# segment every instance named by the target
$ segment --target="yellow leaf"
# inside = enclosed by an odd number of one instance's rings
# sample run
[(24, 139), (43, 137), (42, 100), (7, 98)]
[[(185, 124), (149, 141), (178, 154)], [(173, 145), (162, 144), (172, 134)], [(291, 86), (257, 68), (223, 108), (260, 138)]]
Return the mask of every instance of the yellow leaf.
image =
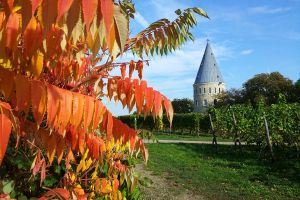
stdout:
[(82, 159), (77, 167), (76, 172), (78, 173), (85, 170), (82, 169), (85, 168), (85, 160)]
[(38, 54), (32, 57), (31, 62), (31, 66), (32, 66), (31, 70), (34, 76), (38, 78), (40, 75), (43, 69), (43, 62), (44, 58), (43, 54), (39, 53)]

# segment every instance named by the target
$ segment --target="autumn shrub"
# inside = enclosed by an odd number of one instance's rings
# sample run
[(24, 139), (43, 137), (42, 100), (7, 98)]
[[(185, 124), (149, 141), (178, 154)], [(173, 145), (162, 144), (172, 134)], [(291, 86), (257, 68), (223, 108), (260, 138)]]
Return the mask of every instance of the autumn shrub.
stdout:
[[(148, 86), (143, 77), (144, 56), (157, 54), (163, 55), (174, 50), (193, 36), (188, 30), (197, 23), (193, 13), (207, 17), (206, 13), (197, 7), (176, 11), (178, 17), (172, 22), (166, 19), (159, 20), (133, 37), (129, 37), (130, 20), (134, 17), (135, 9), (132, 1), (92, 0), (0, 0), (0, 163), (1, 167), (0, 198), (13, 197), (19, 199), (35, 196), (41, 199), (133, 199), (138, 197), (137, 185), (139, 180), (134, 174), (134, 159), (140, 151), (147, 163), (148, 152), (136, 131), (114, 117), (102, 102), (104, 98), (119, 102), (130, 111), (135, 107), (138, 114), (150, 115), (154, 118), (161, 117), (163, 112), (167, 113), (168, 121), (172, 122), (173, 111), (171, 103), (164, 95)], [(139, 57), (138, 61), (117, 62), (118, 58), (129, 50)], [(111, 71), (116, 68), (120, 69), (120, 76), (112, 76)], [(139, 78), (132, 77), (136, 71)]]

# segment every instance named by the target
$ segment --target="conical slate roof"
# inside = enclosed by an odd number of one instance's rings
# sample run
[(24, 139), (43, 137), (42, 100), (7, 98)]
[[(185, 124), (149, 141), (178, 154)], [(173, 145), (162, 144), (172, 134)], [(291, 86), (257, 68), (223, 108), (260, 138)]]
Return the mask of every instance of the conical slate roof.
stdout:
[(224, 83), (222, 76), (215, 58), (210, 45), (209, 41), (207, 41), (207, 45), (203, 56), (202, 61), (199, 68), (196, 79), (194, 84), (200, 83), (217, 82), (219, 83), (220, 82)]

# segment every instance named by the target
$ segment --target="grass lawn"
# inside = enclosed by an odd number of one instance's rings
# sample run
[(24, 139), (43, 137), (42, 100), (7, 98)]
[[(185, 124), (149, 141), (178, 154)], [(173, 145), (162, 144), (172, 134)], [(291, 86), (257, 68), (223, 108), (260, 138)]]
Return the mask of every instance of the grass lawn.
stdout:
[[(174, 134), (170, 134), (154, 133), (155, 137), (159, 140), (176, 140), (193, 141), (212, 141), (212, 138), (214, 138), (210, 135), (202, 135), (198, 136), (194, 135), (184, 135)], [(229, 138), (223, 138), (219, 137), (218, 136), (217, 141), (222, 142), (231, 142), (234, 140)]]
[(150, 156), (146, 169), (152, 171), (157, 175), (168, 179), (170, 183), (176, 191), (187, 190), (187, 189), (195, 194), (199, 194), (209, 199), (300, 199), (300, 161), (295, 159), (291, 159), (274, 163), (267, 161), (258, 161), (257, 154), (253, 149), (254, 147), (244, 147), (243, 152), (235, 151), (233, 146), (219, 145), (219, 153), (217, 154), (211, 145), (195, 144), (147, 144)]

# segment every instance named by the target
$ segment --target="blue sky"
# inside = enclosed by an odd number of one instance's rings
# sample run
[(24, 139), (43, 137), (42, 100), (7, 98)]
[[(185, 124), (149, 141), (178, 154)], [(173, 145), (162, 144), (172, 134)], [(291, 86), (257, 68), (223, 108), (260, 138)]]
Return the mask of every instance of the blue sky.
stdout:
[[(209, 20), (197, 16), (198, 24), (192, 31), (196, 39), (194, 42), (188, 42), (179, 50), (165, 57), (156, 56), (150, 58), (150, 66), (145, 68), (144, 75), (144, 79), (147, 80), (149, 85), (160, 91), (171, 99), (178, 98), (193, 98), (193, 91), (192, 87), (203, 53), (206, 43), (206, 38), (210, 39), (213, 50), (215, 54), (227, 88), (241, 88), (243, 83), (256, 74), (277, 71), (295, 82), (300, 76), (300, 0), (196, 0), (150, 0), (146, 1), (135, 1), (136, 10), (137, 10), (136, 18), (131, 24), (131, 33), (134, 34), (140, 31), (151, 23), (162, 18), (174, 19), (176, 16), (174, 12), (177, 8), (184, 9), (190, 7), (200, 7), (206, 11), (211, 19)], [(115, 115), (127, 114), (127, 110), (120, 110), (121, 107), (113, 103), (108, 106)], [(132, 59), (132, 55), (127, 55), (122, 59)]]

